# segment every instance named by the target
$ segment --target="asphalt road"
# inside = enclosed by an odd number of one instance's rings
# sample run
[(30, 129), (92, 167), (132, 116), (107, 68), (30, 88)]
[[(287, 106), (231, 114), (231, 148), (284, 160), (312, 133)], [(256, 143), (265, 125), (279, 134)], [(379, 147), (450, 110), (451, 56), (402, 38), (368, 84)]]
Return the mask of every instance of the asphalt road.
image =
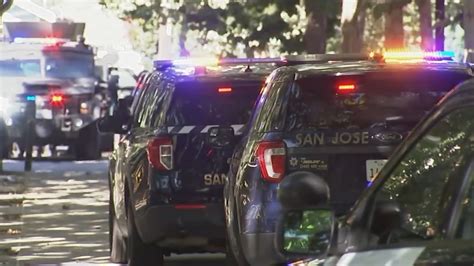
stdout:
[[(98, 161), (39, 161), (33, 163), (33, 171), (28, 174), (22, 173), (23, 161), (6, 160), (3, 165), (5, 173), (0, 176), (0, 265), (33, 265), (38, 264), (59, 265), (84, 265), (93, 264), (109, 265), (108, 256), (108, 187), (106, 176), (107, 164), (106, 160)], [(166, 259), (166, 265), (206, 266), (225, 265), (225, 256), (221, 254), (190, 254), (186, 255), (174, 255)]]

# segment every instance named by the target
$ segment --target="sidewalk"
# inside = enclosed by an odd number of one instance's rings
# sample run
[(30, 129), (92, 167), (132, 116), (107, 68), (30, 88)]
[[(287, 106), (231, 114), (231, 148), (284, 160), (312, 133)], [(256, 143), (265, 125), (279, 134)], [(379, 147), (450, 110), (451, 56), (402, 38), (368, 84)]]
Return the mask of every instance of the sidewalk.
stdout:
[(0, 216), (0, 265), (22, 265), (47, 263), (83, 262), (104, 263), (108, 261), (108, 186), (105, 174), (91, 173), (86, 171), (76, 172), (72, 171), (61, 173), (56, 172), (44, 173), (30, 173), (26, 175), (19, 173), (6, 173), (0, 174)]
[(20, 173), (9, 173), (5, 172), (5, 173), (0, 174), (0, 265), (15, 265), (17, 260), (16, 260), (19, 250), (15, 244), (21, 237), (23, 225), (23, 209), (24, 195), (26, 188), (24, 175)]

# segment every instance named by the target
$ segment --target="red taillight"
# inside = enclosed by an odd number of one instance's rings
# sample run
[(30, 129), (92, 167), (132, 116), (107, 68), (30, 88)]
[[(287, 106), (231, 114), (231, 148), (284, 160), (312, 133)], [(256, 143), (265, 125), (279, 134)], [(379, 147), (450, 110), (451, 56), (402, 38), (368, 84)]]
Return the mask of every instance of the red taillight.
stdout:
[(228, 87), (220, 87), (222, 88), (218, 88), (218, 92), (221, 93), (230, 93), (232, 92), (232, 88)]
[(256, 152), (257, 156), (263, 179), (269, 182), (280, 182), (285, 172), (286, 156), (286, 151), (285, 144), (281, 141), (267, 141), (259, 143)]
[(196, 209), (204, 209), (207, 207), (203, 204), (176, 204), (175, 207), (175, 209), (185, 210)]
[(62, 107), (64, 103), (64, 99), (63, 95), (60, 95), (54, 94), (50, 96), (50, 102), (52, 106), (57, 107)]
[(171, 137), (159, 137), (152, 140), (148, 142), (147, 150), (148, 158), (149, 162), (155, 169), (164, 171), (173, 169), (173, 145)]
[(62, 103), (63, 101), (63, 96), (61, 95), (52, 95), (51, 97), (51, 101), (54, 103)]
[(337, 88), (339, 92), (350, 92), (355, 90), (356, 86), (355, 84), (351, 84), (347, 83), (349, 84), (339, 84)]

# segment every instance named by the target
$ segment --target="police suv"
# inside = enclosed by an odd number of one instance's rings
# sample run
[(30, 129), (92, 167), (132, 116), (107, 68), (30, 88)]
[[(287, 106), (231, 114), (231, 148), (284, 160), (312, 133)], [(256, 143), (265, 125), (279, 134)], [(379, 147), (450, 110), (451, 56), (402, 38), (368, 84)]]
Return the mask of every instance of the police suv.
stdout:
[(473, 265), (474, 229), (474, 142), (474, 79), (462, 84), (442, 100), (430, 114), (396, 150), (369, 188), (365, 190), (356, 204), (345, 218), (337, 220), (331, 206), (326, 203), (329, 195), (328, 187), (322, 177), (306, 172), (294, 173), (283, 181), (278, 194), (280, 199), (286, 210), (278, 235), (278, 244), (284, 254), (289, 258), (311, 256), (320, 258), (307, 261), (302, 261), (291, 265), (465, 265)]
[[(321, 55), (309, 56), (300, 60), (308, 60), (307, 64), (281, 67), (270, 75), (256, 105), (247, 133), (236, 147), (232, 160), (225, 191), (226, 215), (228, 237), (237, 264), (268, 265), (284, 261), (275, 248), (274, 243), (276, 222), (281, 212), (281, 206), (276, 197), (277, 188), (286, 175), (296, 171), (308, 171), (320, 175), (327, 183), (331, 191), (331, 205), (337, 216), (346, 213), (384, 164), (391, 153), (419, 120), (437, 103), (440, 98), (459, 83), (472, 77), (472, 70), (464, 64), (452, 62), (450, 53), (426, 54), (413, 58), (401, 53), (385, 54), (385, 58), (377, 54), (365, 60), (336, 55)], [(311, 63), (326, 58), (327, 63)]]
[[(4, 23), (10, 40), (6, 42), (0, 43), (0, 80), (2, 87), (0, 94), (3, 116), (8, 129), (10, 141), (19, 144), (21, 157), (25, 148), (26, 137), (30, 134), (34, 145), (52, 145), (53, 149), (57, 145), (68, 145), (78, 159), (97, 159), (101, 156), (100, 140), (95, 123), (105, 112), (105, 94), (99, 88), (94, 65), (94, 50), (81, 38), (77, 41), (72, 41), (64, 38), (77, 38), (66, 33), (82, 33), (85, 24), (79, 23), (61, 23), (24, 22), (20, 23)], [(32, 101), (35, 108), (35, 125), (33, 131), (26, 127), (28, 115), (25, 111), (27, 103)], [(44, 38), (48, 36), (55, 36), (59, 38)]]
[(99, 127), (101, 131), (112, 131), (123, 135), (111, 158), (109, 168), (110, 192), (110, 227), (111, 261), (121, 263), (128, 262), (132, 265), (162, 265), (164, 255), (175, 253), (225, 251), (225, 227), (222, 189), (228, 170), (228, 161), (235, 145), (241, 136), (252, 109), (266, 77), (275, 67), (272, 60), (259, 59), (255, 60), (195, 60), (185, 59), (172, 61), (155, 61), (155, 71), (142, 76), (134, 97), (130, 113), (127, 105), (120, 99), (116, 113), (100, 122)]

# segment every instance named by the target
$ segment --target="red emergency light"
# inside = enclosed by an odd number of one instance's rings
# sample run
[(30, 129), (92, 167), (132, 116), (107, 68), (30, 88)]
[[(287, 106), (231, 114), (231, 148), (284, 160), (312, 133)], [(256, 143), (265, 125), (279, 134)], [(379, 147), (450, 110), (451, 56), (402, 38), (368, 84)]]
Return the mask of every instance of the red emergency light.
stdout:
[(232, 88), (230, 87), (220, 87), (222, 88), (218, 88), (218, 92), (221, 93), (228, 93), (232, 92)]
[(345, 84), (340, 84), (337, 86), (337, 90), (340, 92), (350, 92), (355, 90), (356, 89), (356, 85), (352, 83), (343, 83)]
[(57, 106), (55, 107), (62, 106), (64, 103), (64, 96), (62, 95), (56, 94), (54, 94), (50, 96), (50, 102), (52, 106)]
[(61, 95), (52, 95), (51, 97), (51, 101), (54, 103), (61, 103), (63, 100), (63, 96)]

